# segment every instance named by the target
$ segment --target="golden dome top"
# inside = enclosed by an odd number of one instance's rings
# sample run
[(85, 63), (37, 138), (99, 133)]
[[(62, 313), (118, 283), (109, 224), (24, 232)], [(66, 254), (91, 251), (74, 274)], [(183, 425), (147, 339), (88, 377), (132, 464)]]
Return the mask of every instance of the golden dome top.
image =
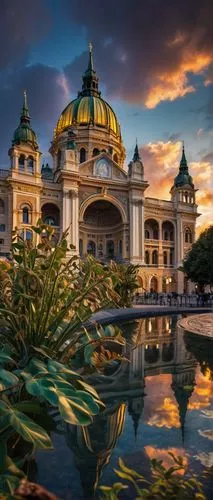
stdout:
[(56, 136), (62, 132), (67, 128), (73, 125), (87, 125), (92, 124), (99, 127), (107, 129), (112, 132), (117, 136), (120, 137), (120, 127), (116, 116), (110, 105), (99, 96), (89, 95), (80, 95), (78, 98), (69, 103), (62, 113), (58, 121), (56, 129)]
[(98, 78), (94, 68), (92, 50), (92, 46), (90, 43), (89, 48), (89, 60), (87, 69), (83, 75), (83, 80), (82, 91), (78, 93), (78, 97), (68, 104), (62, 113), (58, 121), (56, 129), (56, 136), (72, 125), (87, 125), (92, 124), (92, 125), (107, 129), (109, 131), (114, 133), (117, 137), (121, 138), (120, 127), (116, 115), (108, 103), (101, 98), (101, 94), (98, 88)]

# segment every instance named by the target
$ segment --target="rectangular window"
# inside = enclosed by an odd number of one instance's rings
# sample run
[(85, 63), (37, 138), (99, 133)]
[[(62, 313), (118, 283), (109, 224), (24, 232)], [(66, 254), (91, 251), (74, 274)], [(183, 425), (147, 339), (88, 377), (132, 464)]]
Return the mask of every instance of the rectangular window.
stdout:
[(5, 224), (0, 224), (0, 232), (5, 232)]
[(0, 245), (4, 245), (4, 239), (0, 239)]

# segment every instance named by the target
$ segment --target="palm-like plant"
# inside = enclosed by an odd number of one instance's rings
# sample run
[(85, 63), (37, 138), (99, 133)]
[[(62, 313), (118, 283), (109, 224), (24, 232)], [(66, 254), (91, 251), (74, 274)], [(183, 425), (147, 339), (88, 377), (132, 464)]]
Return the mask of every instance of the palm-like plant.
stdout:
[(15, 231), (12, 249), (12, 263), (0, 262), (0, 335), (1, 339), (5, 338), (13, 347), (17, 353), (21, 362), (32, 355), (32, 351), (41, 353), (41, 349), (47, 354), (54, 358), (61, 359), (76, 342), (77, 338), (88, 335), (83, 325), (93, 313), (118, 301), (118, 296), (114, 289), (118, 279), (112, 270), (105, 268), (91, 257), (82, 262), (77, 256), (66, 257), (70, 250), (67, 245), (66, 233), (64, 233), (54, 248), (52, 242), (54, 229), (39, 222), (33, 229), (40, 241), (37, 245), (22, 240)]
[(114, 290), (118, 293), (119, 298), (118, 303), (120, 307), (131, 307), (132, 305), (134, 295), (139, 286), (137, 276), (138, 268), (140, 267), (132, 264), (120, 264), (112, 263), (110, 267), (117, 278), (117, 282)]

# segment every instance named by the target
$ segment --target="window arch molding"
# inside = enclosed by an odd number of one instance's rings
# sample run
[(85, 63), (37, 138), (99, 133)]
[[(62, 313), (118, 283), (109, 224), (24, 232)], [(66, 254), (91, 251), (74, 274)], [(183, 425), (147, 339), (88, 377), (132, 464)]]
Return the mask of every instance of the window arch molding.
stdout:
[(26, 202), (24, 203), (22, 203), (19, 208), (20, 220), (21, 223), (24, 224), (31, 224), (32, 222), (32, 206), (30, 203)]
[(185, 227), (184, 236), (184, 242), (187, 243), (192, 243), (193, 241), (192, 231), (191, 229), (187, 227), (186, 229)]

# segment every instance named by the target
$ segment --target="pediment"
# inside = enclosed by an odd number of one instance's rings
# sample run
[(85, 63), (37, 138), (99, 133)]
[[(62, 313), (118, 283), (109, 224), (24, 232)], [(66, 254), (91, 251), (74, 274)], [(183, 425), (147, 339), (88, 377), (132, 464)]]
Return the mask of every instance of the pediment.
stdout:
[(127, 181), (127, 175), (125, 171), (115, 163), (111, 156), (106, 153), (101, 153), (101, 154), (85, 162), (79, 166), (79, 170), (80, 176), (84, 176), (107, 180)]

